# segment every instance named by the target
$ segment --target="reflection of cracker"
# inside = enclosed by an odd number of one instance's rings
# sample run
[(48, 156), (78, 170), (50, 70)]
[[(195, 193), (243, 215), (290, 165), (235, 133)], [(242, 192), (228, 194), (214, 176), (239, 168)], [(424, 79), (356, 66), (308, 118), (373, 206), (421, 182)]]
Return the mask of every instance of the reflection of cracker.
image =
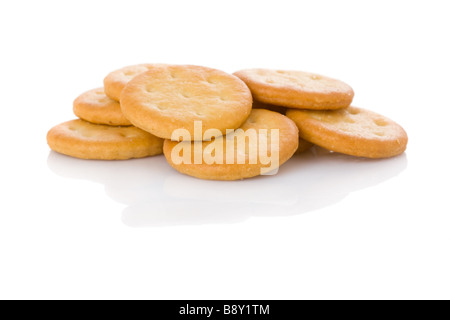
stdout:
[(57, 152), (78, 158), (85, 159), (112, 160), (118, 160), (136, 158), (141, 158), (162, 153), (163, 140), (135, 127), (116, 127), (92, 124), (82, 120), (73, 120), (61, 124), (51, 129), (47, 136), (47, 140), (51, 149)]
[(342, 81), (315, 74), (298, 71), (290, 71), (259, 69), (248, 69), (233, 73), (240, 78), (247, 84), (256, 100), (269, 104), (292, 108), (321, 110), (332, 109), (338, 109), (347, 107), (351, 104), (354, 94), (353, 89)]
[[(234, 146), (234, 158), (233, 163), (227, 163), (226, 140), (233, 136), (242, 135), (243, 132), (226, 137), (220, 137), (215, 140), (222, 140), (223, 146), (223, 164), (206, 164), (202, 157), (204, 150), (214, 142), (202, 142), (200, 159), (203, 160), (201, 164), (195, 164), (195, 147), (193, 142), (180, 142), (183, 144), (191, 144), (191, 164), (181, 163), (176, 165), (172, 158), (172, 150), (180, 143), (175, 141), (166, 140), (164, 144), (164, 153), (169, 164), (179, 172), (202, 179), (215, 180), (237, 180), (257, 176), (261, 174), (261, 169), (269, 167), (271, 165), (262, 163), (260, 156), (256, 154), (257, 159), (253, 165), (250, 162), (251, 155), (249, 154), (250, 144), (246, 145), (245, 152), (245, 164), (238, 164), (237, 158), (239, 153), (237, 142)], [(278, 163), (281, 165), (291, 158), (298, 146), (298, 130), (293, 122), (286, 117), (278, 113), (261, 109), (254, 109), (247, 120), (241, 127), (245, 133), (249, 129), (254, 129), (256, 132), (261, 133), (260, 129), (267, 129), (269, 136), (271, 129), (279, 129), (279, 142), (275, 144), (279, 150), (279, 156)], [(269, 155), (272, 151), (270, 147), (271, 137), (267, 136)], [(260, 151), (255, 146), (254, 150)], [(236, 141), (239, 139), (232, 137)]]
[(73, 108), (75, 115), (82, 119), (92, 123), (116, 126), (129, 126), (131, 124), (124, 116), (121, 110), (120, 105), (117, 101), (111, 99), (105, 95), (103, 88), (98, 88), (86, 92), (79, 96), (73, 103)]
[(306, 140), (325, 148), (329, 150), (351, 155), (372, 158), (382, 158), (391, 157), (402, 153), (405, 151), (408, 139), (407, 135), (403, 128), (393, 121), (383, 116), (364, 109), (353, 107), (340, 110), (328, 111), (288, 110), (287, 115), (290, 118), (296, 123), (299, 129), (300, 136)]
[(208, 129), (219, 129), (224, 135), (227, 129), (236, 129), (247, 119), (252, 107), (252, 98), (249, 89), (239, 78), (221, 71), (204, 67), (194, 66), (155, 66), (148, 71), (131, 80), (124, 89), (121, 96), (121, 107), (125, 115), (134, 125), (159, 137), (170, 139), (174, 130), (182, 128), (188, 130), (193, 141), (194, 137), (194, 121), (202, 121), (202, 135)]

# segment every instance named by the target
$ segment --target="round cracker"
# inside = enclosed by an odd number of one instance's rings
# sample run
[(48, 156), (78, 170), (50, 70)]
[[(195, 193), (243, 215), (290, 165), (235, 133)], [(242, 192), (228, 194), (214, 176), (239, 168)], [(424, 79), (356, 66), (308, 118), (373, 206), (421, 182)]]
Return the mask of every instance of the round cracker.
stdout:
[[(148, 71), (132, 79), (124, 89), (121, 96), (121, 105), (123, 113), (134, 125), (159, 137), (171, 140), (174, 130), (182, 128), (187, 130), (190, 134), (190, 140), (206, 140), (210, 137), (203, 136), (207, 129), (219, 129), (224, 135), (227, 129), (236, 129), (245, 121), (251, 112), (252, 104), (252, 96), (247, 86), (238, 78), (222, 71), (205, 67), (184, 65), (172, 66), (154, 66)], [(194, 121), (202, 121), (201, 136), (194, 137)]]
[(83, 159), (112, 160), (121, 160), (135, 158), (141, 158), (156, 155), (162, 153), (163, 140), (135, 127), (116, 127), (92, 124), (83, 120), (77, 119), (60, 124), (51, 129), (48, 133), (47, 138), (48, 144), (52, 150), (70, 156)]
[(329, 150), (355, 156), (371, 158), (385, 158), (395, 156), (404, 152), (407, 146), (408, 138), (404, 129), (399, 125), (386, 117), (365, 109), (353, 107), (350, 107), (345, 109), (330, 111), (295, 110), (291, 109), (287, 111), (287, 116), (293, 120), (297, 125), (299, 129), (300, 137)]
[(117, 101), (110, 99), (105, 93), (103, 88), (96, 88), (98, 89), (93, 89), (82, 94), (73, 101), (73, 110), (76, 116), (91, 123), (115, 126), (130, 126), (131, 122), (126, 119), (121, 110), (120, 105)]
[(123, 89), (127, 84), (131, 80), (135, 77), (149, 70), (154, 64), (139, 64), (125, 67), (114, 71), (108, 74), (104, 79), (104, 86), (106, 95), (112, 99), (116, 101), (120, 101), (120, 96)]
[[(226, 163), (227, 156), (226, 141), (238, 141), (238, 136), (243, 136), (248, 129), (255, 129), (258, 134), (262, 133), (261, 129), (266, 129), (270, 135), (270, 129), (279, 129), (279, 141), (275, 145), (279, 151), (279, 167), (291, 158), (297, 149), (299, 140), (298, 135), (298, 130), (294, 122), (285, 116), (272, 111), (261, 109), (254, 109), (247, 120), (239, 130), (226, 136), (221, 136), (212, 141), (220, 140), (223, 145), (223, 157), (222, 164), (215, 163), (211, 164), (205, 163), (204, 155), (204, 151), (212, 142), (190, 142), (188, 141), (180, 142), (165, 140), (164, 145), (164, 155), (171, 166), (178, 171), (184, 174), (203, 179), (212, 180), (236, 180), (253, 177), (257, 176), (261, 174), (261, 169), (270, 167), (271, 163), (267, 164), (262, 163), (258, 148), (258, 153), (257, 158), (254, 164), (250, 164), (249, 142), (246, 143), (245, 154), (245, 163), (238, 165), (237, 158), (239, 148), (236, 142), (234, 146), (234, 159), (233, 163)], [(182, 163), (176, 164), (172, 158), (172, 153), (174, 149), (179, 144), (190, 144), (191, 151), (191, 164)], [(201, 164), (195, 164), (195, 152), (198, 156), (198, 151), (203, 152), (198, 157), (203, 160)], [(270, 146), (271, 138), (267, 135), (267, 146), (268, 154), (270, 157), (272, 150)], [(195, 144), (201, 144), (200, 150), (195, 149)]]
[(247, 69), (233, 73), (247, 84), (256, 100), (269, 104), (292, 108), (319, 110), (330, 110), (344, 108), (349, 106), (353, 99), (354, 93), (352, 88), (342, 81), (316, 74), (298, 71), (275, 70), (263, 69)]

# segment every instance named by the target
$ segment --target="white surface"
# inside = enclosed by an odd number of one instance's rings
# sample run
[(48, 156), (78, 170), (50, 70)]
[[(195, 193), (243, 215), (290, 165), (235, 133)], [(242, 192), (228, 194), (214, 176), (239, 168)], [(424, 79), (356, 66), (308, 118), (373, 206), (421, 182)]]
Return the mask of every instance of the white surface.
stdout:
[[(448, 37), (449, 24), (447, 1), (379, 1), (370, 5), (363, 1), (266, 2), (262, 1), (158, 1), (2, 1), (0, 5), (2, 126), (0, 238), (0, 298), (268, 298), (450, 298), (450, 242), (448, 142), (450, 51)], [(383, 161), (363, 160), (317, 150), (290, 160), (276, 176), (237, 182), (202, 181), (176, 174), (161, 157), (125, 162), (87, 162), (51, 153), (46, 145), (45, 134), (54, 125), (73, 118), (71, 103), (79, 93), (101, 85), (106, 73), (122, 66), (145, 62), (187, 63), (211, 66), (230, 72), (243, 68), (260, 67), (311, 71), (341, 79), (352, 85), (356, 93), (354, 104), (387, 115), (404, 126), (411, 138), (406, 155)]]

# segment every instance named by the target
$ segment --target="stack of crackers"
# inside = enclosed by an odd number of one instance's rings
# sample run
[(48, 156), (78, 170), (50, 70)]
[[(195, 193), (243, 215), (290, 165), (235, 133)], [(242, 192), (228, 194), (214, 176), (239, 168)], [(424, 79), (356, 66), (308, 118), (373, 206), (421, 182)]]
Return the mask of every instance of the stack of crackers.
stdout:
[[(183, 65), (143, 64), (123, 68), (110, 73), (104, 80), (104, 87), (85, 92), (74, 101), (74, 112), (79, 119), (63, 123), (51, 129), (46, 137), (49, 145), (53, 151), (83, 159), (120, 160), (153, 156), (164, 153), (169, 164), (179, 172), (202, 179), (235, 180), (253, 177), (268, 171), (273, 172), (295, 154), (305, 151), (314, 144), (332, 151), (359, 157), (376, 158), (393, 157), (404, 152), (408, 141), (407, 134), (400, 125), (383, 116), (367, 110), (351, 106), (354, 94), (352, 88), (344, 82), (320, 75), (298, 71), (255, 69), (240, 70), (232, 75), (219, 70), (199, 66)], [(229, 140), (247, 143), (242, 149), (238, 144), (228, 144)], [(249, 132), (256, 132), (255, 140), (251, 142)], [(267, 162), (276, 154), (276, 161)], [(262, 144), (264, 152), (256, 151)]]

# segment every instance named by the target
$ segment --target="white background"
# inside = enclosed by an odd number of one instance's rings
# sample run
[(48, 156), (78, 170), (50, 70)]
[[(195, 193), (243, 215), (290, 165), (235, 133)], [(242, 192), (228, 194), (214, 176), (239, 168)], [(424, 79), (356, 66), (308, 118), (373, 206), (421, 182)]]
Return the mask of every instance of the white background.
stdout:
[[(450, 298), (449, 116), (450, 66), (448, 1), (204, 1), (1, 1), (0, 6), (1, 57), (0, 62), (1, 116), (0, 298), (113, 298), (190, 299), (415, 298)], [(251, 67), (305, 70), (334, 77), (349, 83), (356, 92), (354, 104), (383, 114), (402, 124), (411, 138), (406, 154), (393, 159), (373, 161), (315, 151), (291, 159), (276, 176), (233, 182), (207, 182), (183, 176), (170, 168), (161, 157), (123, 162), (92, 162), (73, 159), (50, 152), (45, 140), (48, 129), (61, 122), (72, 119), (72, 100), (87, 89), (101, 86), (104, 75), (122, 66), (149, 62), (205, 65), (230, 72)]]

